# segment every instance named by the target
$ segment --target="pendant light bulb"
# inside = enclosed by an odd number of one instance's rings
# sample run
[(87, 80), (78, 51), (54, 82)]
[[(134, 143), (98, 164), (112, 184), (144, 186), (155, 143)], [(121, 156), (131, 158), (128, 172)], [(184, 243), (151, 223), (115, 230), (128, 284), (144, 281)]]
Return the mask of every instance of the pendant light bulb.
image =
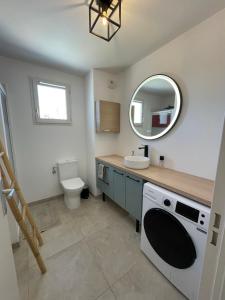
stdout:
[(102, 23), (105, 27), (106, 26), (108, 22), (107, 17), (107, 12), (105, 11), (103, 11), (102, 16)]

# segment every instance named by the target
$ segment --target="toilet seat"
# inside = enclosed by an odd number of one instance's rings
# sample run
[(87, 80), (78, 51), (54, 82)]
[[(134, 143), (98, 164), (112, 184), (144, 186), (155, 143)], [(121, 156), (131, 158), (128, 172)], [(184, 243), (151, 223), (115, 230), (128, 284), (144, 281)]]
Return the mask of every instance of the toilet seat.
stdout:
[(61, 183), (64, 189), (70, 191), (80, 189), (84, 187), (85, 183), (78, 177), (79, 178), (73, 178), (65, 180), (64, 179)]

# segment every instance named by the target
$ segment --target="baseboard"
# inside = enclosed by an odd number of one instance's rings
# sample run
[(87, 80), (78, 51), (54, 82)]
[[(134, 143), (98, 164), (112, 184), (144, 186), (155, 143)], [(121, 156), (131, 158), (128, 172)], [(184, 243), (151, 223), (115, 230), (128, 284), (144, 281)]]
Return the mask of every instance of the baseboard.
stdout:
[(63, 194), (58, 194), (60, 195), (57, 195), (50, 197), (34, 201), (29, 203), (28, 206), (30, 207), (34, 205), (46, 202), (57, 199), (58, 198), (63, 196)]
[[(38, 204), (47, 202), (53, 200), (54, 200), (59, 197), (62, 197), (63, 195), (64, 194), (60, 194), (58, 195), (57, 195), (50, 197), (38, 200), (28, 203), (28, 206), (31, 207)], [(90, 192), (90, 195), (95, 198), (101, 196), (101, 193), (97, 195), (94, 195), (94, 194)]]

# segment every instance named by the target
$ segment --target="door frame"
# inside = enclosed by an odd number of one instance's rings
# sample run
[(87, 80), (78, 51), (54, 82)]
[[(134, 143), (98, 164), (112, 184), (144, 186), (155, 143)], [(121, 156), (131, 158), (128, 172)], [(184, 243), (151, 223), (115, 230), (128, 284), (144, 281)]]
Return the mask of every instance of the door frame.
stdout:
[(219, 158), (217, 168), (217, 173), (215, 183), (211, 214), (208, 237), (205, 257), (202, 276), (199, 296), (199, 300), (222, 300), (222, 295), (225, 282), (225, 214), (225, 118), (224, 120), (224, 125), (222, 134)]
[(6, 91), (3, 84), (1, 82), (0, 84), (0, 88), (1, 90), (4, 94), (5, 95), (6, 95)]
[[(16, 176), (17, 174), (16, 165), (16, 161), (14, 148), (12, 130), (12, 126), (11, 117), (9, 109), (8, 96), (6, 88), (7, 86), (4, 84), (0, 83), (0, 93), (2, 93), (5, 98), (3, 101), (5, 101), (5, 108), (7, 115), (7, 119), (8, 133), (12, 159), (14, 172)], [(11, 242), (16, 245), (20, 242), (20, 238), (19, 231), (20, 233), (19, 227), (16, 222), (10, 210), (8, 210), (8, 219), (10, 232)], [(3, 127), (3, 136), (2, 136), (6, 151), (8, 152), (8, 144), (6, 140), (6, 128), (4, 120), (4, 118), (2, 123)], [(3, 112), (2, 101), (0, 101), (0, 115), (4, 113)], [(5, 117), (2, 115), (3, 118)]]
[[(9, 222), (10, 213), (9, 215), (10, 210), (8, 210), (8, 215), (4, 215), (1, 205), (0, 206), (0, 212), (1, 234), (1, 239), (2, 245), (0, 248), (0, 259), (3, 266), (2, 270), (0, 272), (1, 292), (4, 298), (10, 300), (19, 300), (20, 296), (19, 291), (15, 266), (11, 244), (9, 226)], [(0, 88), (2, 93), (6, 98), (6, 93), (3, 85), (0, 83)], [(2, 188), (1, 173), (0, 176), (0, 182), (1, 180), (0, 187), (1, 191), (0, 192), (0, 197), (3, 198), (2, 192)], [(4, 134), (4, 123), (3, 125), (3, 136)], [(6, 99), (6, 106), (7, 104), (7, 97)]]
[[(7, 85), (5, 84), (0, 83), (0, 92), (2, 92), (3, 93), (5, 97), (6, 107), (7, 115), (9, 130), (10, 141), (12, 154), (13, 164), (14, 172), (17, 177), (16, 159), (16, 154), (15, 156), (13, 137), (12, 130), (12, 126), (11, 115), (8, 102)], [(6, 150), (8, 151), (7, 147), (7, 143), (5, 143)], [(1, 106), (1, 102), (0, 104)]]

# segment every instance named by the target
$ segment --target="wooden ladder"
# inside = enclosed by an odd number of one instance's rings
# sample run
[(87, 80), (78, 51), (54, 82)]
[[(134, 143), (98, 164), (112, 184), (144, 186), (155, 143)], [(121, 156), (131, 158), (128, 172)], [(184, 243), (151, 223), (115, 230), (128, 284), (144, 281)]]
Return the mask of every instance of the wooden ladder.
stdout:
[[(43, 274), (47, 271), (46, 267), (39, 250), (39, 246), (43, 246), (43, 240), (35, 222), (29, 209), (28, 205), (25, 200), (22, 192), (16, 178), (12, 167), (7, 155), (1, 139), (0, 140), (0, 175), (2, 176), (3, 188), (4, 186), (3, 192), (6, 196), (7, 201), (10, 208), (16, 220), (19, 225), (21, 230), (25, 237), (41, 271)], [(20, 210), (19, 205), (21, 208)]]

